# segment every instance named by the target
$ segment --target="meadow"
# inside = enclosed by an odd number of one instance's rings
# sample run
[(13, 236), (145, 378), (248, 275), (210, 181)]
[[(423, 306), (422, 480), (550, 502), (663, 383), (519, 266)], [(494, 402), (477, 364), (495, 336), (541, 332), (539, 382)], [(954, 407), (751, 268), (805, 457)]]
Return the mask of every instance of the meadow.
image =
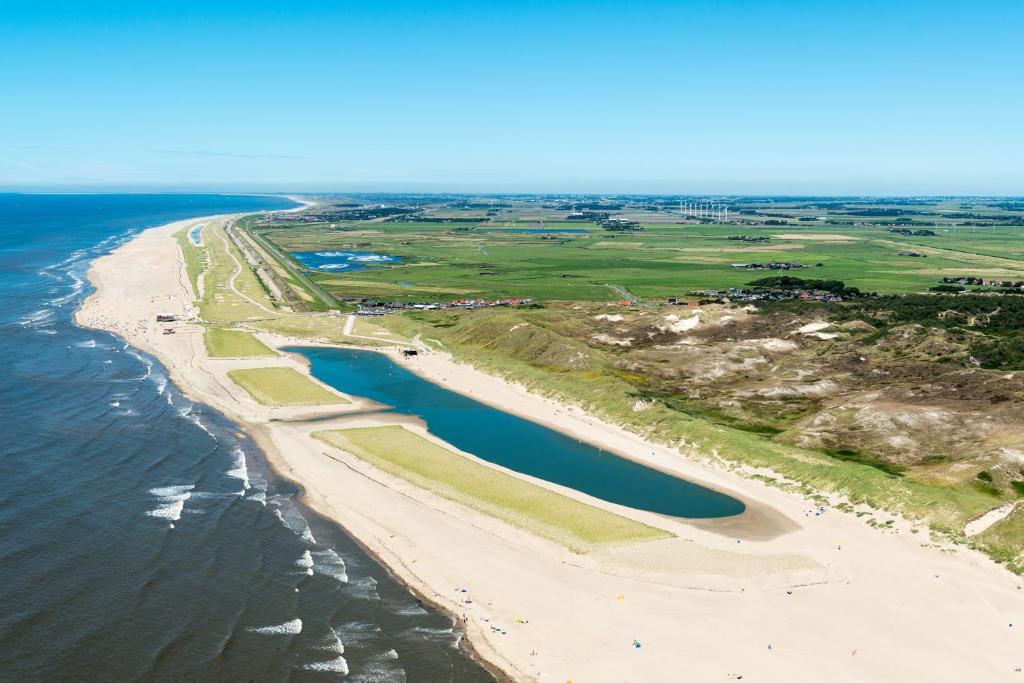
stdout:
[[(932, 236), (911, 236), (890, 232), (888, 226), (799, 220), (806, 217), (794, 211), (790, 219), (768, 218), (783, 225), (753, 225), (748, 221), (726, 224), (684, 222), (665, 214), (635, 216), (642, 231), (608, 231), (592, 221), (564, 221), (565, 212), (548, 212), (545, 218), (509, 209), (502, 220), (452, 223), (439, 222), (362, 221), (340, 224), (279, 224), (255, 227), (251, 231), (280, 247), (282, 258), (289, 252), (347, 248), (399, 257), (400, 263), (372, 267), (350, 273), (314, 271), (290, 264), (338, 299), (374, 298), (407, 301), (441, 301), (456, 298), (530, 297), (539, 300), (614, 301), (628, 294), (644, 301), (685, 296), (693, 290), (738, 287), (777, 271), (733, 269), (733, 263), (797, 262), (807, 267), (788, 272), (806, 278), (840, 280), (865, 292), (892, 293), (923, 292), (941, 283), (942, 276), (976, 275), (987, 278), (1024, 279), (1024, 237), (1017, 225), (955, 226), (950, 223), (931, 225)], [(504, 228), (557, 231), (548, 233), (508, 232)], [(564, 229), (584, 230), (583, 234), (556, 232)], [(740, 237), (764, 241), (740, 241)]]

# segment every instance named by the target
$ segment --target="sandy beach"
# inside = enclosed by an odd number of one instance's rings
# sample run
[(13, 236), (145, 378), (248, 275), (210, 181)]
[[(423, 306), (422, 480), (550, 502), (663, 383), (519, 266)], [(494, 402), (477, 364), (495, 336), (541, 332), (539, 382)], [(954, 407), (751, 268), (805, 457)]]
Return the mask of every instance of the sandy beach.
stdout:
[[(378, 471), (365, 462), (313, 439), (310, 433), (334, 427), (396, 423), (396, 418), (366, 412), (367, 404), (354, 395), (350, 404), (315, 407), (269, 407), (256, 402), (227, 377), (228, 370), (279, 365), (309, 374), (303, 360), (284, 354), (276, 358), (212, 359), (207, 356), (190, 281), (174, 233), (188, 226), (223, 223), (231, 217), (215, 216), (178, 222), (146, 231), (92, 265), (88, 277), (96, 288), (77, 314), (79, 324), (111, 332), (160, 359), (184, 394), (225, 414), (257, 439), (277, 470), (303, 487), (307, 504), (345, 528), (416, 592), (458, 617), (475, 652), (513, 680), (563, 681), (798, 680), (907, 681), (1024, 680), (1024, 581), (976, 552), (933, 544), (927, 532), (897, 520), (888, 531), (871, 527), (856, 516), (818, 507), (800, 497), (709, 464), (702, 455), (651, 444), (630, 432), (454, 361), (447, 354), (423, 347), (417, 358), (403, 361), (395, 349), (387, 353), (421, 376), (489, 404), (742, 499), (749, 511), (733, 519), (690, 522), (624, 508), (533, 478), (533, 482), (669, 531), (677, 537), (581, 555)], [(261, 332), (258, 339), (275, 348), (311, 342)], [(169, 336), (155, 320), (157, 313), (182, 316)], [(436, 441), (420, 424), (408, 419), (406, 427)]]

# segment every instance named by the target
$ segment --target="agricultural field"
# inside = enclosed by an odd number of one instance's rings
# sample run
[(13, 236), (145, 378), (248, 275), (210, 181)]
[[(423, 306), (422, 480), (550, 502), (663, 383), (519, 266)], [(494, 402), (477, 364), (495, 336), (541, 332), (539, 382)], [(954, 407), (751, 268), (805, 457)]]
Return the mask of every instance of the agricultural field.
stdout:
[[(330, 222), (251, 222), (246, 231), (277, 246), (283, 260), (342, 302), (367, 298), (412, 302), (475, 298), (523, 297), (541, 300), (583, 301), (646, 300), (686, 297), (694, 290), (742, 287), (757, 277), (778, 271), (740, 269), (732, 264), (796, 263), (803, 267), (789, 272), (806, 278), (840, 280), (865, 292), (892, 293), (924, 292), (948, 278), (965, 275), (1012, 280), (1024, 280), (1024, 205), (1009, 202), (967, 203), (959, 201), (887, 205), (874, 200), (781, 202), (730, 200), (730, 221), (719, 223), (672, 214), (672, 205), (608, 203), (617, 209), (577, 211), (590, 219), (567, 220), (574, 212), (556, 201), (493, 201), (503, 208), (486, 211), (478, 200), (465, 209), (425, 204), (420, 197), (411, 214), (346, 221), (343, 210)], [(397, 262), (381, 265), (327, 264), (328, 268), (308, 268), (290, 253), (329, 253), (351, 252), (396, 258)], [(607, 221), (634, 222), (624, 229)]]
[(634, 542), (670, 537), (669, 533), (554, 492), (457, 454), (397, 425), (316, 432), (315, 437), (356, 456), (384, 471), (445, 497), (561, 544), (578, 553), (586, 552), (601, 544)]
[(283, 367), (237, 369), (228, 371), (229, 378), (251, 395), (255, 400), (265, 405), (280, 406), (289, 406), (343, 404), (350, 403), (345, 397), (328, 390), (291, 368)]

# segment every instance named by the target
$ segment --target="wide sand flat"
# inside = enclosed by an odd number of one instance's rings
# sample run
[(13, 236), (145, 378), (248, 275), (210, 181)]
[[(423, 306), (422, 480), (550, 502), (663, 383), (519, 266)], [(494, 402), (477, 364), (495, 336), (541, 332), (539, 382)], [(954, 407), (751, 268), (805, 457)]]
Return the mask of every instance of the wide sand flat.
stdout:
[[(160, 359), (186, 394), (223, 412), (254, 434), (282, 474), (304, 485), (309, 504), (340, 523), (421, 594), (463, 618), (469, 640), (484, 658), (517, 680), (571, 681), (714, 681), (742, 675), (744, 681), (907, 681), (1024, 680), (1014, 669), (1024, 666), (1024, 592), (1021, 580), (974, 552), (928, 547), (928, 535), (897, 524), (898, 533), (875, 530), (856, 517), (829, 510), (820, 516), (801, 498), (707, 465), (462, 365), (435, 351), (406, 362), (417, 373), (481, 400), (601, 444), (627, 456), (732, 493), (747, 502), (751, 512), (727, 521), (692, 523), (620, 508), (544, 482), (532, 481), (672, 532), (677, 537), (581, 555), (383, 473), (359, 459), (313, 439), (310, 432), (406, 421), (408, 428), (431, 438), (415, 420), (365, 413), (366, 402), (314, 407), (271, 407), (259, 404), (226, 377), (230, 369), (273, 366), (308, 371), (296, 358), (209, 359), (198, 323), (178, 323), (170, 336), (153, 319), (158, 312), (194, 316), (192, 292), (173, 233), (185, 226), (223, 218), (196, 219), (149, 230), (94, 264), (88, 275), (97, 288), (77, 316), (81, 324), (109, 330)], [(259, 339), (273, 348), (300, 341), (261, 333)]]

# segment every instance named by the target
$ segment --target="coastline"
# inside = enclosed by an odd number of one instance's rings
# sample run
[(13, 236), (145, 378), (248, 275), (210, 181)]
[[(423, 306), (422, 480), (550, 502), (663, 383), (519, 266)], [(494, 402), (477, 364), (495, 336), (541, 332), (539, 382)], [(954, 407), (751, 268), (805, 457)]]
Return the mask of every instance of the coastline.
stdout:
[[(646, 442), (630, 433), (433, 352), (403, 366), (452, 390), (570, 434), (609, 442), (609, 450), (723, 491), (769, 512), (781, 533), (743, 538), (740, 529), (724, 533), (692, 523), (631, 511), (628, 515), (670, 530), (679, 537), (655, 552), (654, 544), (582, 557), (374, 471), (360, 461), (312, 443), (302, 417), (319, 416), (318, 429), (337, 419), (348, 424), (380, 418), (357, 415), (361, 402), (348, 409), (274, 409), (260, 406), (233, 390), (223, 373), (246, 362), (206, 359), (200, 327), (187, 322), (179, 334), (163, 337), (151, 322), (153, 312), (174, 305), (186, 311), (193, 298), (173, 233), (185, 226), (230, 218), (217, 216), (190, 219), (147, 230), (91, 266), (88, 277), (96, 288), (75, 315), (80, 324), (109, 331), (158, 358), (184, 394), (225, 414), (253, 436), (277, 473), (300, 486), (304, 504), (345, 530), (414, 592), (463, 621), (467, 643), (488, 663), (514, 680), (677, 680), (680, 673), (699, 678), (723, 678), (732, 673), (768, 680), (811, 678), (886, 680), (905, 677), (945, 680), (961, 675), (1010, 676), (1024, 642), (1006, 624), (1024, 620), (1020, 581), (978, 554), (962, 550), (947, 554), (905, 528), (887, 534), (839, 512), (810, 517), (811, 505), (790, 494), (695, 461), (677, 451)], [(894, 603), (902, 608), (898, 644), (892, 624), (876, 624), (875, 609), (892, 615)], [(316, 343), (261, 333), (258, 337), (275, 348)], [(301, 362), (284, 354), (274, 362), (308, 372)], [(453, 586), (468, 586), (477, 601), (467, 604)], [(964, 596), (984, 595), (984, 604), (961, 605)], [(499, 622), (511, 635), (502, 635), (487, 626)]]

